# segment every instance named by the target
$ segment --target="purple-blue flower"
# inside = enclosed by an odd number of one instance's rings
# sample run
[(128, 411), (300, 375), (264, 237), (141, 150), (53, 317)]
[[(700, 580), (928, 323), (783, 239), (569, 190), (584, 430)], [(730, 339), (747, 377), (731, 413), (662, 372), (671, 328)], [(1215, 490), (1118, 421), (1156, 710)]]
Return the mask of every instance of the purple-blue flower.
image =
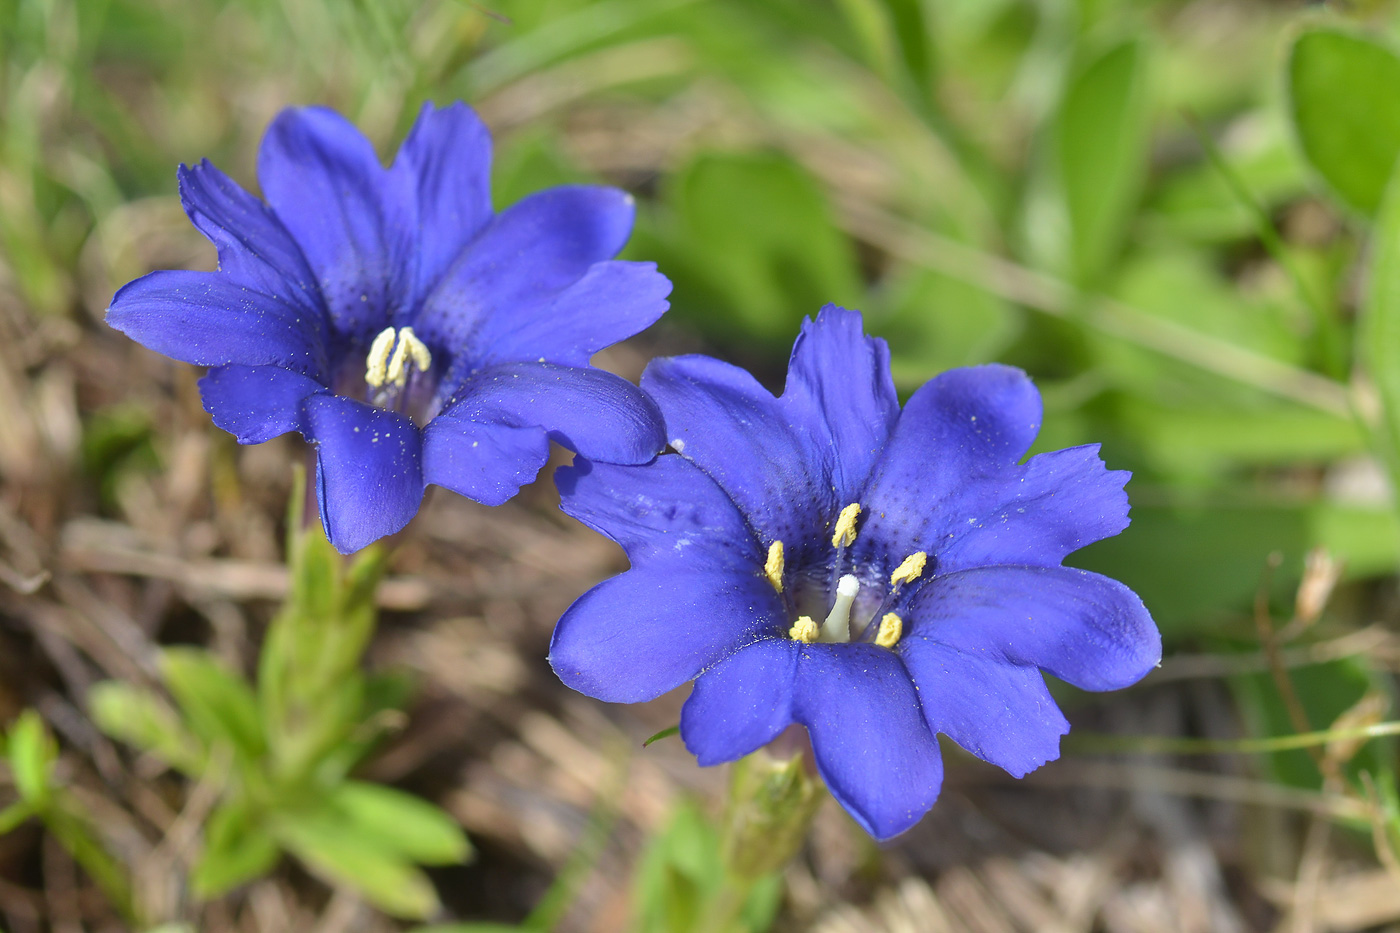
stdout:
[(1018, 777), (1055, 758), (1068, 725), (1045, 687), (1042, 670), (1086, 690), (1113, 690), (1139, 681), (1160, 659), (1160, 637), (1140, 598), (1114, 579), (1061, 565), (1067, 554), (1127, 527), (1126, 471), (1106, 471), (1095, 444), (1023, 458), (1040, 428), (1040, 397), (1023, 371), (999, 364), (952, 370), (926, 383), (899, 409), (884, 341), (863, 336), (860, 314), (828, 305), (795, 342), (783, 395), (775, 398), (743, 370), (701, 355), (654, 360), (641, 381), (662, 411), (673, 454), (638, 467), (579, 462), (556, 475), (565, 511), (624, 546), (633, 568), (585, 593), (563, 616), (553, 638), (550, 661), (567, 686), (614, 703), (648, 700), (695, 679), (681, 718), (681, 737), (703, 766), (731, 761), (762, 747), (795, 721), (807, 727), (818, 769), (833, 795), (870, 834), (883, 840), (910, 828), (935, 802), (943, 776), (936, 732)]
[(348, 553), (403, 527), (415, 514), (429, 482), (492, 505), (507, 501), (545, 465), (551, 439), (600, 462), (645, 463), (665, 445), (656, 408), (634, 385), (588, 365), (592, 353), (643, 330), (664, 312), (671, 283), (649, 263), (611, 261), (629, 237), (634, 211), (631, 197), (610, 187), (568, 186), (541, 191), (497, 214), (490, 203), (490, 133), (472, 110), (460, 103), (440, 110), (427, 103), (389, 168), (383, 167), (369, 141), (343, 118), (326, 108), (286, 109), (271, 124), (259, 152), (258, 174), (266, 204), (249, 194), (208, 162), (179, 169), (180, 194), (190, 221), (218, 247), (219, 272), (158, 271), (120, 289), (107, 314), (108, 323), (160, 354), (212, 368), (200, 383), (204, 403), (217, 425), (249, 445), (295, 430), (317, 446), (317, 495), (324, 527), (335, 547)]

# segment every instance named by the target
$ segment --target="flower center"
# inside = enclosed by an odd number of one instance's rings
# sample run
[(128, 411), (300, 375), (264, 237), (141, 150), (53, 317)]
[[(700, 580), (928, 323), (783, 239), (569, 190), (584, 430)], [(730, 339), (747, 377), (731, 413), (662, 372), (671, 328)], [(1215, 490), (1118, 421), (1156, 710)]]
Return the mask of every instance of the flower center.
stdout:
[[(829, 562), (817, 568), (817, 573), (809, 575), (828, 580), (822, 590), (831, 595), (830, 611), (819, 625), (810, 614), (798, 615), (787, 633), (790, 638), (805, 643), (844, 643), (852, 641), (852, 611), (862, 587), (861, 579), (851, 572), (844, 572), (846, 551), (857, 539), (857, 523), (863, 507), (858, 503), (851, 503), (841, 510), (834, 526), (831, 544), (833, 551)], [(882, 596), (862, 598), (863, 614), (873, 611), (867, 618), (870, 624), (878, 617), (878, 625), (863, 624), (856, 637), (871, 640), (880, 647), (893, 648), (903, 635), (903, 620), (898, 614), (887, 609), (903, 587), (920, 579), (926, 570), (929, 558), (927, 552), (917, 551), (903, 558), (889, 577), (888, 588)], [(780, 539), (770, 543), (764, 567), (764, 576), (780, 596), (785, 594), (786, 561), (784, 544)], [(783, 598), (790, 608), (801, 594), (790, 593)], [(804, 595), (813, 595), (809, 589)]]
[(381, 407), (389, 405), (407, 385), (414, 370), (425, 373), (432, 367), (432, 356), (427, 346), (416, 336), (410, 326), (399, 328), (387, 327), (374, 338), (366, 358), (365, 383), (371, 391), (370, 402)]

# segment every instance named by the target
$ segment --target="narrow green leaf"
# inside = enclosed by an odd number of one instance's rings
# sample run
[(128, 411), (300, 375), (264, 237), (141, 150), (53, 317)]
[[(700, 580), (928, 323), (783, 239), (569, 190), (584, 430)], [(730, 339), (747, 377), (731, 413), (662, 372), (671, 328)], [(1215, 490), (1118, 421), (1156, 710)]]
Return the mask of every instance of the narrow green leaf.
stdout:
[(34, 804), (36, 809), (42, 809), (51, 796), (51, 779), (52, 767), (57, 755), (57, 748), (38, 713), (33, 710), (25, 710), (10, 729), (8, 742), (9, 760), (16, 788), (24, 800)]
[(458, 823), (442, 810), (422, 799), (390, 787), (360, 781), (348, 781), (335, 788), (327, 803), (342, 815), (348, 830), (394, 854), (422, 864), (453, 864), (462, 862), (469, 854), (470, 846)]
[(1119, 247), (1125, 227), (1136, 205), (1146, 165), (1148, 134), (1147, 49), (1144, 43), (1134, 40), (1115, 45), (1089, 62), (1069, 81), (1059, 112), (1056, 141), (1059, 177), (1072, 234), (1072, 259), (1077, 281), (1082, 285), (1092, 284)]
[(211, 815), (205, 826), (204, 849), (191, 874), (191, 886), (196, 896), (205, 899), (219, 896), (270, 871), (276, 864), (280, 851), (276, 842), (257, 821), (242, 801), (222, 803)]
[(104, 681), (93, 686), (87, 696), (88, 709), (95, 723), (107, 735), (153, 754), (189, 776), (197, 778), (204, 772), (207, 751), (180, 721), (178, 715), (159, 698), (148, 691), (129, 683), (118, 681)]
[(34, 810), (26, 801), (20, 800), (0, 810), (0, 835), (11, 832), (21, 824), (34, 815)]
[(427, 876), (405, 860), (386, 851), (377, 841), (358, 835), (326, 808), (281, 814), (272, 824), (272, 830), (284, 847), (295, 855), (313, 872), (329, 883), (348, 886), (358, 891), (375, 906), (394, 916), (411, 919), (422, 919), (434, 914), (440, 905), (436, 893)]
[(248, 683), (228, 670), (206, 651), (194, 648), (167, 648), (161, 654), (160, 665), (164, 682), (182, 710), (191, 729), (210, 747), (223, 743), (229, 744), (235, 752), (246, 759), (255, 759), (265, 751), (265, 744), (257, 702)]
[(1400, 150), (1400, 60), (1388, 47), (1368, 38), (1332, 28), (1308, 30), (1295, 41), (1288, 60), (1288, 88), (1293, 122), (1304, 156), (1344, 202), (1366, 214), (1376, 212)]
[(644, 748), (660, 740), (679, 734), (680, 730), (679, 724), (661, 730), (649, 737), (643, 743)]

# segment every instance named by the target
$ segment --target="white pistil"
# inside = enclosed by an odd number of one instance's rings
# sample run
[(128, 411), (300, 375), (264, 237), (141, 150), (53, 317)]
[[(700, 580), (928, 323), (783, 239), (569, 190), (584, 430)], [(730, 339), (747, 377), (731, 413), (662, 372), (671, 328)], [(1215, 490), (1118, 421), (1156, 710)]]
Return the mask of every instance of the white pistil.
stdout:
[(875, 640), (876, 645), (887, 648), (892, 648), (900, 639), (902, 635), (902, 620), (900, 616), (890, 611), (882, 617)]
[(820, 628), (811, 617), (803, 615), (798, 618), (789, 631), (789, 637), (797, 641), (808, 644), (816, 641), (820, 634)]
[(427, 346), (415, 335), (411, 327), (396, 328), (390, 327), (380, 332), (375, 338), (367, 355), (365, 381), (369, 387), (378, 389), (386, 385), (401, 389), (407, 384), (411, 367), (426, 373), (432, 366), (432, 358)]
[(845, 642), (850, 641), (850, 618), (852, 606), (860, 587), (859, 581), (854, 575), (846, 574), (839, 579), (836, 590), (836, 596), (831, 609), (821, 628), (821, 641), (830, 643)]
[(905, 558), (892, 574), (890, 580), (891, 587), (898, 588), (901, 584), (917, 580), (922, 574), (927, 564), (927, 552), (918, 551)]
[(859, 503), (851, 503), (843, 508), (837, 519), (832, 539), (832, 546), (836, 548), (843, 548), (852, 544), (856, 538), (856, 521), (861, 512), (861, 507)]
[(785, 567), (783, 541), (777, 540), (770, 545), (764, 571), (766, 577), (777, 593), (781, 594), (784, 588), (783, 581), (783, 575)]

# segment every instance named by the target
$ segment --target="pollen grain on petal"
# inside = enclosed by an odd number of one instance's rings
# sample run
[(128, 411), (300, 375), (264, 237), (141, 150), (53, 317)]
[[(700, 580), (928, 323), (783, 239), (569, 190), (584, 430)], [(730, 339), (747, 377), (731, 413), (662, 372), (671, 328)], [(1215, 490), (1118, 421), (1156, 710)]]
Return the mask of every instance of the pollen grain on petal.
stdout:
[(784, 546), (782, 540), (775, 540), (770, 546), (767, 556), (764, 572), (766, 577), (777, 593), (781, 594), (784, 590), (783, 577), (785, 567), (784, 552)]
[(811, 617), (803, 615), (799, 617), (789, 630), (789, 637), (797, 641), (808, 644), (817, 641), (821, 629)]
[(860, 504), (853, 502), (844, 507), (838, 517), (832, 539), (832, 547), (846, 547), (852, 544), (856, 538), (856, 522), (862, 510)]
[(892, 648), (902, 638), (902, 618), (894, 612), (889, 612), (882, 617), (875, 640), (876, 645), (887, 648)]
[(923, 551), (918, 551), (906, 557), (890, 576), (890, 586), (897, 587), (904, 583), (912, 582), (918, 579), (926, 568), (928, 554)]

